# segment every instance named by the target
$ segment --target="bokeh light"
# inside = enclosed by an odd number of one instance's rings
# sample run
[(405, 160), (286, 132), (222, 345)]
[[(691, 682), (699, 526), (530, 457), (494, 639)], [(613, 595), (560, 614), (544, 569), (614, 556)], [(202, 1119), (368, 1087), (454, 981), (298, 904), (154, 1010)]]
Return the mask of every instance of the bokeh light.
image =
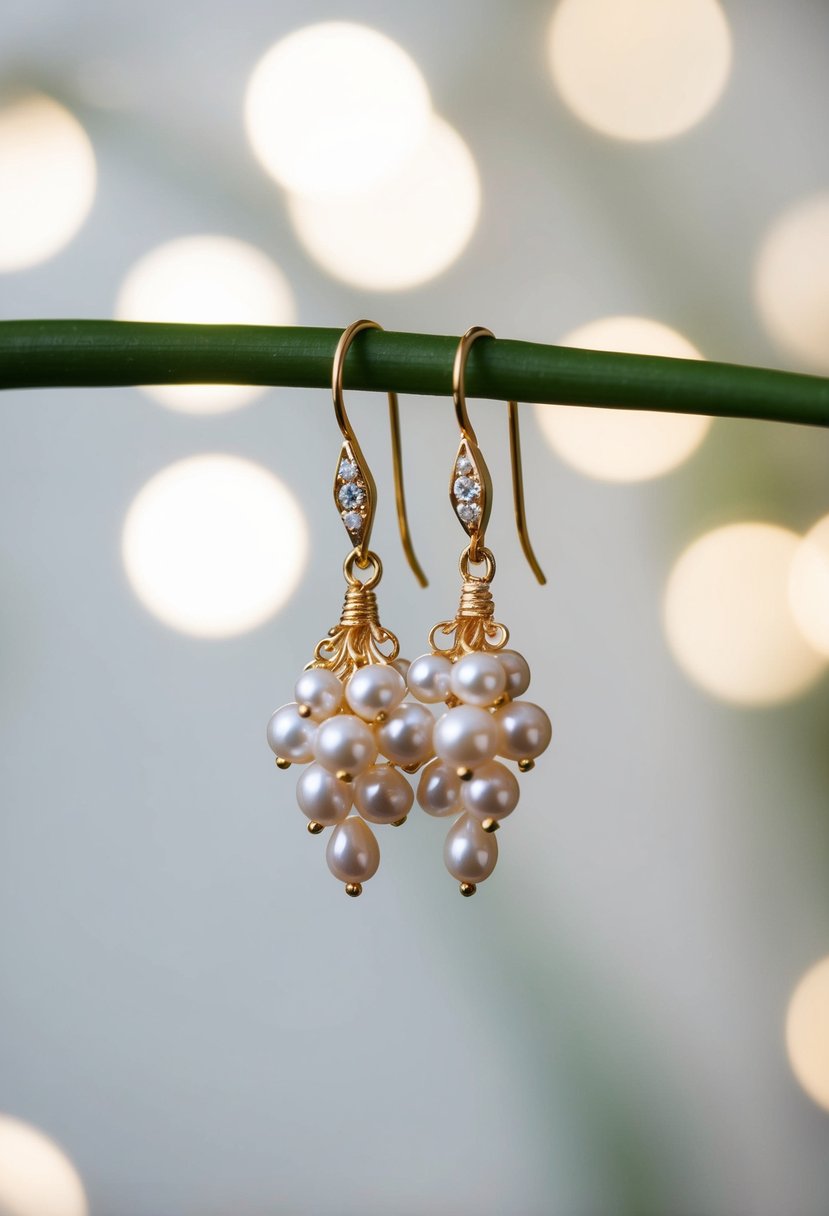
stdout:
[(130, 506), (123, 529), (122, 554), (128, 578), (141, 603), (164, 623), (185, 633), (204, 638), (228, 637), (251, 630), (272, 616), (293, 594), (306, 564), (307, 530), (302, 512), (291, 492), (267, 470), (243, 458), (214, 454), (189, 458), (163, 469), (144, 486)]
[(791, 607), (796, 621), (806, 639), (813, 648), (829, 658), (829, 514), (816, 523), (799, 543), (792, 562), (789, 586)]
[(426, 133), (432, 107), (426, 82), (413, 60), (397, 43), (370, 27), (344, 22), (328, 22), (301, 28), (274, 45), (257, 64), (250, 78), (245, 101), (245, 121), (248, 137), (259, 161), (284, 189), (300, 194), (331, 196), (366, 190), (404, 164)]
[(794, 532), (774, 525), (750, 521), (721, 527), (700, 537), (683, 552), (670, 573), (664, 603), (666, 637), (673, 655), (686, 674), (709, 693), (724, 700), (748, 706), (759, 706), (787, 700), (804, 691), (824, 670), (824, 660), (807, 644), (798, 628), (789, 605), (788, 590), (790, 567), (800, 539)]
[(829, 193), (823, 193), (800, 202), (784, 212), (770, 228), (758, 254), (755, 281), (756, 302), (764, 323), (770, 334), (784, 349), (815, 371), (829, 373)]
[[(119, 291), (115, 311), (120, 320), (212, 324), (294, 325), (297, 315), (291, 288), (282, 271), (259, 249), (238, 239), (215, 235), (196, 235), (172, 240), (146, 253), (128, 272)], [(267, 390), (263, 387), (243, 385), (186, 385), (142, 386), (154, 399), (172, 408), (191, 413), (215, 413), (246, 404)]]
[(291, 196), (288, 207), (298, 237), (309, 254), (331, 275), (351, 285), (381, 291), (394, 291), (412, 287), (435, 278), (461, 255), (475, 229), (480, 209), (480, 183), (473, 156), (456, 130), (437, 116), (431, 122), (429, 134), (403, 168), (371, 190), (347, 199), (314, 199)]
[(694, 126), (710, 111), (721, 95), (731, 70), (731, 40), (727, 22), (718, 0), (583, 0), (562, 0), (555, 10), (548, 37), (549, 67), (562, 98), (579, 119), (604, 134), (625, 140), (648, 141), (673, 137)]
[[(536, 414), (544, 436), (559, 455), (579, 471), (597, 479), (620, 482), (631, 482), (657, 477), (677, 467), (695, 451), (707, 433), (712, 421), (709, 417), (658, 412), (574, 406), (537, 405)], [(638, 316), (615, 316), (596, 320), (573, 331), (562, 339), (562, 344), (581, 348), (692, 359), (702, 358), (699, 351), (682, 335), (660, 322)]]
[(819, 1105), (829, 1110), (829, 956), (816, 964), (803, 976), (793, 992), (788, 1008), (785, 1028), (786, 1046), (791, 1067), (798, 1081), (807, 1094)]
[(7, 1115), (0, 1115), (0, 1216), (87, 1216), (88, 1206), (83, 1184), (75, 1167), (60, 1147), (42, 1132), (28, 1124)]
[(0, 271), (17, 271), (39, 264), (63, 249), (77, 233), (89, 214), (96, 192), (96, 164), (92, 145), (81, 124), (64, 106), (43, 94), (32, 94), (0, 108)]

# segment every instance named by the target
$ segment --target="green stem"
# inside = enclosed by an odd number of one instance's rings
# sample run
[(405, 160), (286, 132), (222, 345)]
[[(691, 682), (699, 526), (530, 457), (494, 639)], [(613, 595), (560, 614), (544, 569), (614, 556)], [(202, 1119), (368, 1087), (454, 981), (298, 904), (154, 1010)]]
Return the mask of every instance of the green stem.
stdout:
[[(23, 320), (0, 322), (0, 388), (95, 386), (203, 382), (223, 382), (322, 388), (328, 386), (338, 329), (176, 325), (87, 320)], [(466, 381), (468, 396), (706, 414), (829, 426), (829, 378), (720, 363), (590, 351), (501, 339), (475, 344), (470, 354)], [(347, 361), (345, 384), (349, 388), (448, 396), (456, 337), (369, 331), (359, 336)]]

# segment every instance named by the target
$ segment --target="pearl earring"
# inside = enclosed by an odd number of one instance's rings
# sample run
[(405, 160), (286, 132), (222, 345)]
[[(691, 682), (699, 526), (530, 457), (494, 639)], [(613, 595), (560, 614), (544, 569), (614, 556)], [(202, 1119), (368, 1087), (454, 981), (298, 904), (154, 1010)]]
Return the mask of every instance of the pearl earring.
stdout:
[[(463, 583), (457, 616), (434, 626), (429, 636), (432, 651), (412, 661), (406, 678), (410, 692), (419, 702), (448, 706), (435, 723), (433, 741), (435, 756), (422, 771), (416, 795), (421, 809), (434, 816), (459, 815), (447, 836), (444, 851), (445, 866), (459, 882), (462, 895), (474, 895), (478, 884), (490, 876), (498, 859), (498, 846), (494, 833), (519, 802), (519, 783), (514, 773), (502, 760), (515, 761), (521, 774), (529, 771), (551, 740), (551, 724), (543, 708), (520, 699), (530, 685), (530, 666), (519, 652), (505, 648), (510, 636), (506, 627), (495, 621), (491, 586), (496, 561), (484, 541), (492, 500), (491, 479), (468, 416), (464, 390), (464, 373), (469, 350), (477, 339), (494, 336), (488, 329), (473, 327), (460, 340), (453, 367), (453, 398), (461, 436), (450, 479), (450, 498), (455, 514), (470, 540), (459, 561)], [(510, 443), (516, 520), (523, 550), (540, 584), (546, 581), (530, 545), (524, 510), (517, 403), (509, 402)]]
[[(383, 573), (379, 557), (368, 548), (376, 505), (376, 486), (346, 414), (343, 395), (343, 370), (347, 352), (356, 335), (366, 329), (382, 329), (376, 322), (361, 320), (344, 330), (333, 357), (332, 388), (335, 413), (343, 438), (334, 481), (334, 501), (352, 546), (343, 566), (347, 589), (339, 623), (315, 646), (314, 657), (295, 683), (295, 701), (276, 710), (267, 724), (267, 739), (280, 769), (307, 763), (297, 782), (297, 800), (313, 836), (333, 827), (326, 849), (327, 866), (351, 897), (361, 895), (363, 883), (376, 873), (380, 859), (379, 844), (369, 824), (403, 825), (414, 801), (413, 790), (403, 773), (414, 773), (432, 754), (433, 715), (425, 706), (405, 699), (407, 661), (399, 658), (399, 642), (380, 622), (375, 589)], [(420, 584), (427, 584), (410, 542), (403, 486), (397, 397), (388, 393), (398, 522), (406, 557)], [(369, 571), (361, 581), (356, 571)]]

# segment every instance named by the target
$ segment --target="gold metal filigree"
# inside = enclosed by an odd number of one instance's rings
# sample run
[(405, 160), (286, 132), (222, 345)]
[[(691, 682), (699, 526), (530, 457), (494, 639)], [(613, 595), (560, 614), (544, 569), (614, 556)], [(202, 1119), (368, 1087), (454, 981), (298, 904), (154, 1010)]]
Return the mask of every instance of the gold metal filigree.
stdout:
[[(437, 623), (430, 632), (429, 641), (434, 651), (443, 655), (453, 661), (470, 652), (492, 652), (502, 649), (509, 640), (509, 632), (506, 626), (494, 620), (494, 601), (490, 586), (495, 570), (495, 560), (490, 550), (482, 548), (480, 560), (486, 565), (483, 576), (473, 576), (469, 571), (471, 547), (461, 557), (460, 565), (463, 581), (458, 611), (454, 619)], [(441, 639), (451, 639), (448, 645), (441, 645)]]
[(330, 629), (325, 637), (319, 641), (314, 651), (314, 658), (308, 667), (320, 667), (330, 670), (344, 681), (358, 668), (371, 663), (388, 664), (393, 662), (399, 654), (398, 638), (381, 624), (376, 595), (374, 590), (382, 574), (382, 564), (376, 554), (369, 552), (366, 565), (374, 567), (368, 578), (361, 582), (354, 573), (357, 554), (356, 549), (347, 557), (344, 567), (347, 588), (339, 623)]

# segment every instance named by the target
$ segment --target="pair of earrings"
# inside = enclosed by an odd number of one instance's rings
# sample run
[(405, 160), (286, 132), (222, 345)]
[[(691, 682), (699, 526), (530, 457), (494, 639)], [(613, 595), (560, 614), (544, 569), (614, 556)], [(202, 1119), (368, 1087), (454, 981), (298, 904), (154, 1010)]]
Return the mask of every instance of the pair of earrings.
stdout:
[[(339, 621), (317, 645), (294, 690), (295, 701), (276, 710), (267, 724), (267, 739), (279, 769), (305, 764), (295, 794), (313, 835), (332, 827), (326, 850), (327, 865), (351, 897), (359, 895), (380, 864), (379, 844), (369, 824), (403, 825), (416, 799), (409, 777), (419, 773), (416, 796), (420, 808), (435, 817), (457, 816), (446, 838), (443, 860), (467, 897), (493, 872), (499, 852), (495, 832), (519, 801), (519, 783), (507, 760), (525, 774), (551, 741), (551, 724), (543, 708), (521, 699), (530, 684), (530, 669), (522, 654), (507, 648), (509, 630), (496, 621), (491, 587), (496, 563), (484, 540), (492, 503), (492, 482), (468, 415), (464, 387), (467, 354), (475, 341), (492, 333), (475, 326), (460, 339), (453, 365), (453, 398), (461, 436), (450, 479), (450, 501), (469, 541), (459, 560), (463, 582), (457, 614), (435, 625), (429, 635), (430, 651), (410, 663), (399, 656), (399, 639), (380, 622), (375, 590), (382, 576), (382, 563), (369, 546), (376, 505), (376, 486), (345, 411), (342, 380), (346, 354), (357, 333), (380, 325), (363, 319), (345, 329), (335, 351), (332, 374), (333, 407), (343, 438), (334, 481), (334, 500), (352, 546), (343, 565), (347, 591)], [(401, 539), (410, 565), (422, 587), (427, 582), (412, 548), (405, 505), (397, 396), (388, 392), (396, 502)], [(524, 512), (517, 403), (508, 403), (515, 512), (522, 548), (539, 583), (546, 581), (530, 545)]]

